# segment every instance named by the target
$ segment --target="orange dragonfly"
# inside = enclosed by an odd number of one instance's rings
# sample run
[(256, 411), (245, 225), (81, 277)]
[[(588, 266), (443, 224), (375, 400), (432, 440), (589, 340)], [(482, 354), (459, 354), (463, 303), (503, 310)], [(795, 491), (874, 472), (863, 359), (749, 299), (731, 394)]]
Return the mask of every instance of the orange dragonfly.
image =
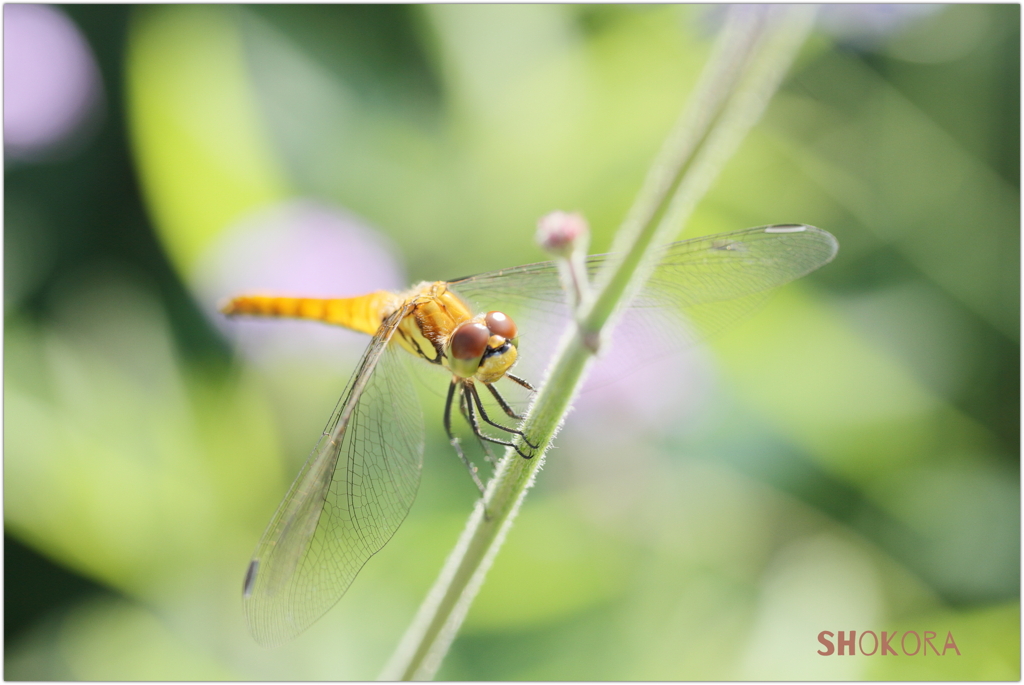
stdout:
[[(223, 309), (224, 314), (309, 319), (373, 335), (321, 437), (265, 530), (245, 574), (243, 600), (249, 628), (258, 643), (274, 645), (296, 636), (321, 617), (343, 596), (364, 564), (391, 539), (412, 506), (419, 483), (424, 446), (424, 423), (405, 357), (418, 357), (451, 373), (443, 420), (451, 444), (482, 492), (483, 486), (452, 430), (451, 415), (455, 402), (479, 440), (510, 446), (523, 458), (532, 458), (535, 445), (518, 429), (490, 419), (478, 390), (482, 385), (510, 420), (520, 419), (495, 385), (503, 379), (532, 391), (529, 381), (510, 372), (519, 359), (520, 321), (524, 341), (536, 341), (531, 329), (568, 324), (571, 320), (556, 262), (541, 262), (449, 281), (423, 282), (402, 293), (380, 291), (353, 298), (326, 299), (252, 295), (233, 298)], [(642, 329), (670, 331), (678, 349), (711, 335), (753, 310), (775, 288), (817, 269), (834, 258), (839, 245), (831, 234), (807, 225), (775, 225), (682, 241), (665, 246), (645, 286), (631, 304)], [(592, 277), (609, 257), (597, 254), (586, 259), (587, 271)], [(481, 429), (478, 418), (508, 438), (491, 437)], [(524, 350), (523, 356), (544, 356), (536, 347)]]

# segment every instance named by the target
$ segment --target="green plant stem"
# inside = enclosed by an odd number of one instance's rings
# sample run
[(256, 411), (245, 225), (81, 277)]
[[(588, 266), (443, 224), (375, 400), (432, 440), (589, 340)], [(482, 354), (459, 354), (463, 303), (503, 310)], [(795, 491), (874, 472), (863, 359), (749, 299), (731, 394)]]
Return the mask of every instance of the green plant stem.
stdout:
[[(651, 169), (631, 211), (620, 228), (613, 248), (620, 256), (597, 276), (593, 296), (580, 303), (577, 321), (562, 340), (548, 374), (526, 415), (523, 430), (538, 445), (537, 456), (529, 460), (506, 453), (436, 582), (382, 674), (384, 680), (430, 679), (435, 675), (492, 563), (585, 375), (593, 356), (592, 348), (617, 313), (643, 285), (656, 257), (656, 248), (674, 237), (752, 125), (757, 121), (797, 53), (812, 25), (813, 6), (732, 7), (704, 71), (688, 104)], [(530, 579), (524, 579), (523, 592), (529, 592)]]

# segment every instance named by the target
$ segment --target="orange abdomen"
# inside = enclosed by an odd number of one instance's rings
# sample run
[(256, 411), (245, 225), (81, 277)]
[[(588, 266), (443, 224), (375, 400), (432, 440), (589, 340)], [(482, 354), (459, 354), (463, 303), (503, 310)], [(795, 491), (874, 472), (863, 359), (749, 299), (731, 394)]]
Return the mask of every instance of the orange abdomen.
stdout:
[(377, 291), (366, 295), (350, 298), (309, 298), (253, 295), (235, 297), (222, 308), (223, 313), (230, 316), (241, 315), (294, 318), (319, 321), (372, 335), (376, 333), (384, 318), (393, 311), (398, 302), (396, 294), (386, 291)]

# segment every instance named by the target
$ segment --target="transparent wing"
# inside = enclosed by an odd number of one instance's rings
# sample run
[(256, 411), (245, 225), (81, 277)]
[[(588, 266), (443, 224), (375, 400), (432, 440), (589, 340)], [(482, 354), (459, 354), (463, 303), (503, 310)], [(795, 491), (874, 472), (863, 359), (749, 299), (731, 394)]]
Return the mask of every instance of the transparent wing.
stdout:
[(755, 228), (675, 243), (665, 248), (647, 283), (625, 313), (623, 323), (653, 337), (664, 334), (663, 346), (670, 338), (674, 348), (686, 347), (720, 332), (748, 315), (766, 301), (774, 289), (803, 276), (831, 261), (839, 247), (833, 235), (814, 227), (799, 225), (780, 225)]
[[(815, 270), (833, 259), (839, 245), (831, 234), (807, 225), (775, 225), (742, 230), (673, 243), (664, 247), (647, 283), (625, 312), (620, 327), (628, 340), (640, 342), (642, 353), (684, 348), (720, 331), (752, 312), (767, 298), (771, 290)], [(520, 351), (523, 361), (539, 350), (529, 348), (532, 330), (543, 331), (536, 339), (551, 339), (537, 345), (545, 359), (552, 352), (551, 345), (570, 318), (555, 262), (542, 262), (451, 281), (452, 289), (481, 309), (501, 309), (518, 322), (521, 333)], [(586, 261), (591, 278), (605, 264), (611, 255), (594, 255)]]
[(279, 507), (257, 547), (245, 579), (243, 601), (250, 630), (257, 641), (266, 645), (279, 644), (308, 628), (341, 598), (367, 560), (387, 543), (405, 518), (416, 495), (422, 463), (424, 436), (421, 410), (400, 347), (388, 344), (405, 312), (404, 307), (388, 318), (368, 346), (323, 435)]

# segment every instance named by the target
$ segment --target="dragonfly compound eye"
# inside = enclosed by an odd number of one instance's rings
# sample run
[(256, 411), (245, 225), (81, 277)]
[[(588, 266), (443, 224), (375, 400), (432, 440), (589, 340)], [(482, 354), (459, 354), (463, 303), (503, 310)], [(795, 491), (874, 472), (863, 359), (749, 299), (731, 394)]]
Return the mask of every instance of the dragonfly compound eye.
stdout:
[(502, 312), (496, 311), (491, 311), (486, 314), (485, 319), (486, 326), (492, 334), (496, 335), (511, 341), (516, 339), (518, 335), (517, 327), (513, 320)]
[(487, 347), (491, 334), (487, 326), (478, 322), (467, 322), (456, 328), (450, 339), (448, 350), (448, 361), (452, 372), (461, 377), (471, 377), (476, 371)]

